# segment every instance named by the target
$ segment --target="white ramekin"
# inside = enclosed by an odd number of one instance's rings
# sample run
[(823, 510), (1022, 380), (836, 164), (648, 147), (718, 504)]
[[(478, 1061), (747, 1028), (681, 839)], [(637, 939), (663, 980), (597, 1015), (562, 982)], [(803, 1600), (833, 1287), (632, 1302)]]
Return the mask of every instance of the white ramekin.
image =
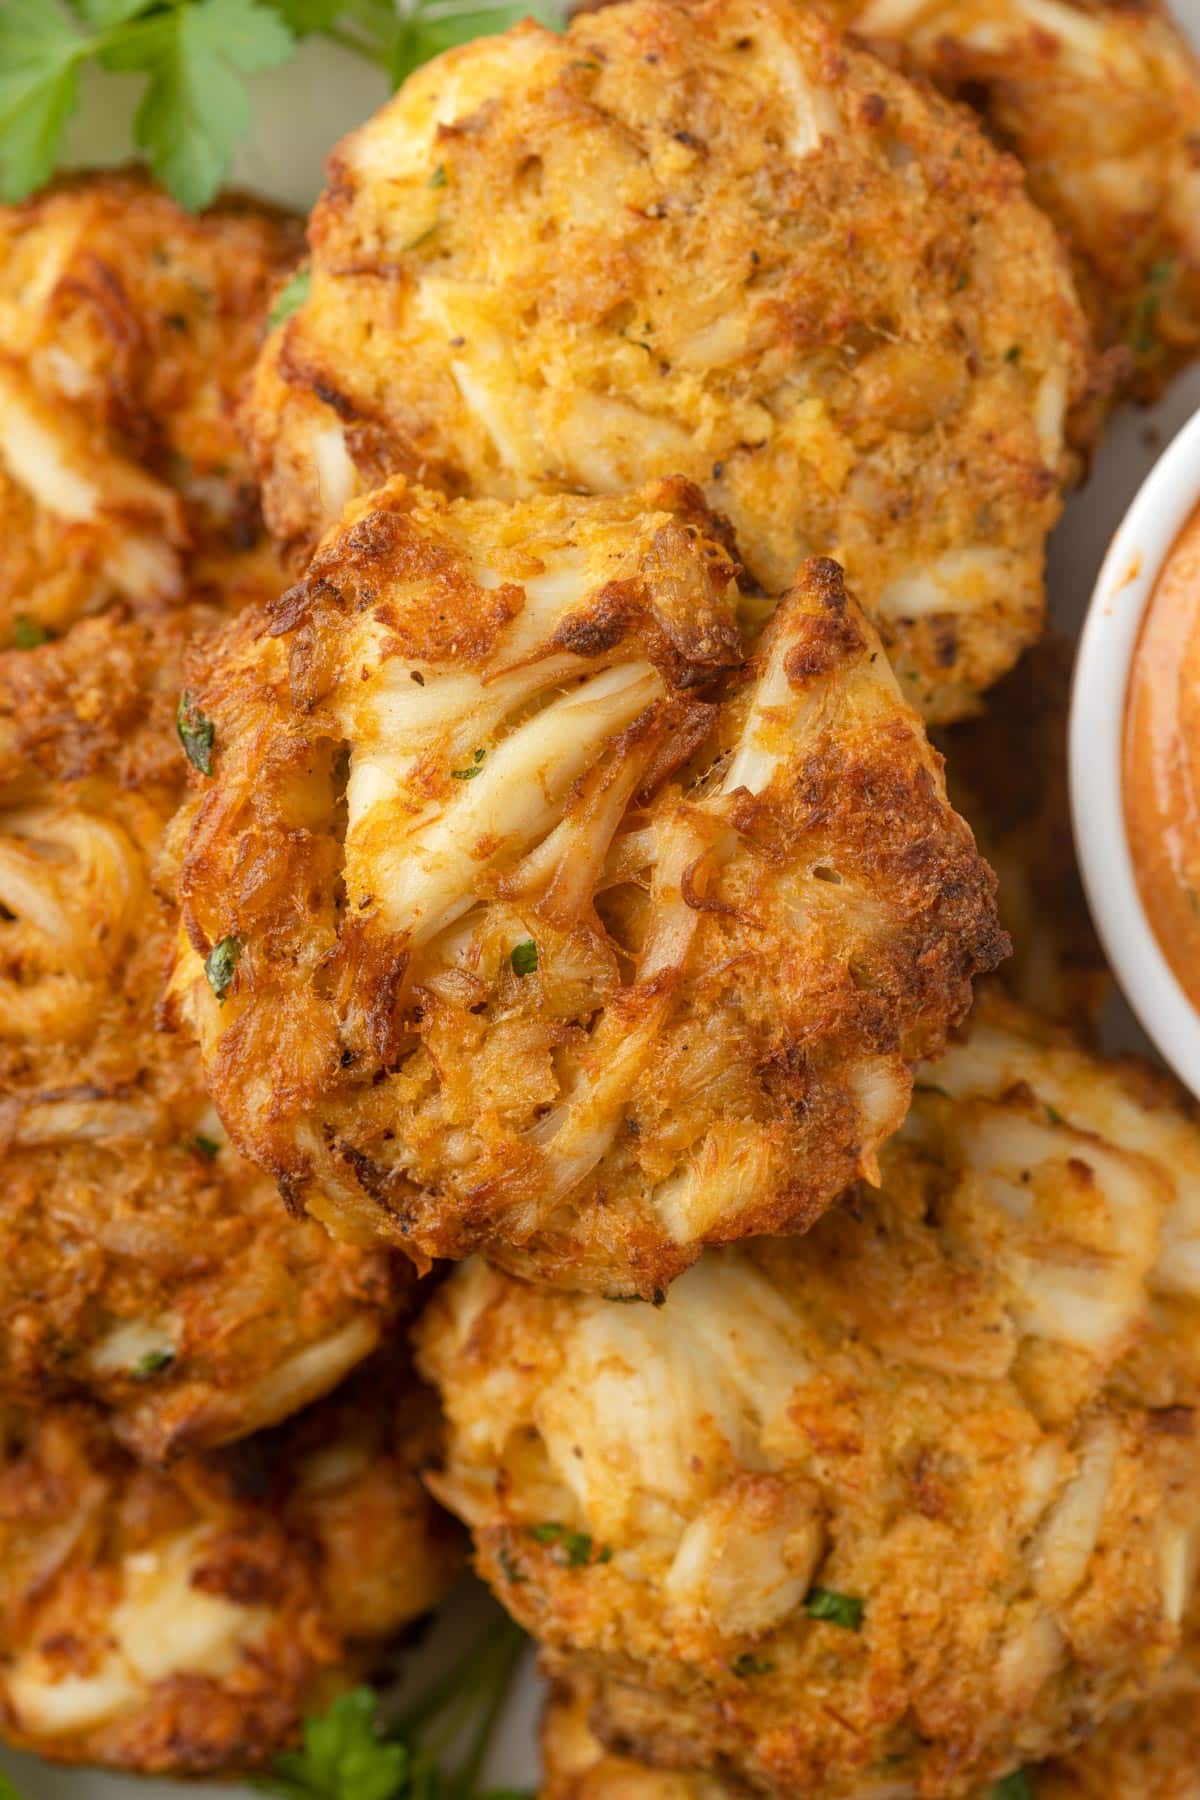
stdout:
[(1069, 725), (1070, 798), (1078, 859), (1093, 919), (1118, 983), (1145, 1032), (1194, 1095), (1200, 1097), (1200, 1018), (1163, 955), (1140, 900), (1125, 825), (1122, 785), (1122, 749), (1125, 706), (1132, 659), (1146, 607), (1163, 564), (1177, 536), (1200, 501), (1200, 416), (1197, 412), (1173, 440), (1146, 478), (1110, 545), (1093, 592), (1076, 659)]

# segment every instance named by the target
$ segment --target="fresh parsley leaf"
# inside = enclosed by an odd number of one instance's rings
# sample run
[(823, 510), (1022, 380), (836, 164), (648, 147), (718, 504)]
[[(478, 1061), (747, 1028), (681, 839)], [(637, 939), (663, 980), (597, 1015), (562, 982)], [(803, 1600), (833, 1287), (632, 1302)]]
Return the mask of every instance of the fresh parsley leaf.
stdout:
[(468, 781), (473, 779), (482, 772), (482, 765), (486, 755), (486, 750), (478, 747), (473, 753), (471, 765), (464, 768), (451, 771), (451, 778), (462, 781)]
[(168, 1345), (164, 1347), (146, 1352), (130, 1368), (129, 1373), (134, 1380), (145, 1381), (172, 1365), (176, 1359), (176, 1350)]
[(75, 11), (85, 22), (102, 31), (124, 24), (149, 10), (146, 0), (69, 0)]
[(510, 963), (514, 973), (521, 979), (537, 971), (539, 960), (538, 947), (534, 939), (527, 939), (515, 945), (510, 954)]
[(477, 0), (419, 0), (409, 13), (401, 16), (385, 65), (394, 86), (399, 86), (417, 67), (448, 49), (482, 36), (500, 33), (529, 16), (554, 29), (564, 29), (563, 10), (552, 0), (532, 0), (528, 3), (479, 4)]
[(302, 38), (318, 32), (323, 32), (332, 27), (343, 9), (342, 0), (267, 0), (273, 9), (279, 13), (285, 24), (295, 37)]
[[(270, 1776), (257, 1779), (255, 1787), (294, 1800), (534, 1800), (532, 1795), (517, 1789), (480, 1789), (478, 1780), (495, 1724), (526, 1643), (523, 1633), (504, 1618), (390, 1728), (381, 1728), (375, 1694), (364, 1687), (340, 1697), (326, 1713), (306, 1720), (301, 1750), (277, 1757)], [(444, 1773), (437, 1757), (445, 1750), (454, 1758), (454, 1774)]]
[(992, 1800), (1034, 1800), (1034, 1789), (1028, 1773), (1022, 1768), (992, 1784), (991, 1792)]
[(51, 177), (58, 157), (63, 129), (77, 102), (79, 65), (88, 52), (88, 42), (51, 0), (4, 0), (0, 8), (0, 189), (6, 202), (19, 201)]
[(212, 201), (226, 172), (234, 144), (248, 132), (253, 114), (243, 76), (280, 64), (290, 54), (295, 40), (278, 13), (258, 0), (187, 0), (152, 18), (137, 47), (131, 46), (120, 66), (145, 69), (151, 79), (134, 121), (135, 142), (147, 155), (154, 173), (184, 206), (197, 210)]
[(412, 1758), (406, 1746), (382, 1740), (377, 1727), (377, 1697), (370, 1688), (358, 1688), (337, 1698), (327, 1713), (306, 1719), (303, 1731), (303, 1749), (276, 1757), (272, 1779), (256, 1783), (259, 1787), (300, 1800), (394, 1800), (407, 1790)]
[(574, 1530), (557, 1521), (548, 1521), (529, 1528), (529, 1535), (542, 1545), (558, 1545), (563, 1553), (559, 1560), (569, 1567), (577, 1568), (610, 1561), (613, 1554), (611, 1547), (606, 1545), (596, 1546), (592, 1537), (588, 1534)]
[(198, 709), (192, 701), (189, 692), (185, 689), (180, 696), (177, 709), (176, 722), (178, 735), (189, 762), (204, 775), (212, 776), (212, 752), (214, 740), (214, 726), (212, 721)]
[(270, 312), (268, 320), (269, 327), (273, 329), (286, 320), (307, 301), (311, 286), (311, 267), (305, 266), (296, 270), (289, 278), (280, 291)]
[(209, 1161), (215, 1160), (221, 1149), (220, 1143), (202, 1134), (197, 1134), (187, 1141), (187, 1148)]
[(13, 643), (16, 648), (23, 650), (30, 650), (38, 647), (49, 641), (51, 634), (45, 627), (25, 613), (20, 612), (15, 615), (13, 626)]
[(813, 1619), (831, 1623), (845, 1629), (857, 1632), (861, 1630), (866, 1605), (862, 1598), (815, 1586), (809, 1590), (804, 1602), (804, 1612)]
[(243, 950), (242, 941), (235, 937), (229, 936), (219, 941), (210, 951), (204, 961), (204, 969), (212, 992), (222, 1003), (231, 984)]

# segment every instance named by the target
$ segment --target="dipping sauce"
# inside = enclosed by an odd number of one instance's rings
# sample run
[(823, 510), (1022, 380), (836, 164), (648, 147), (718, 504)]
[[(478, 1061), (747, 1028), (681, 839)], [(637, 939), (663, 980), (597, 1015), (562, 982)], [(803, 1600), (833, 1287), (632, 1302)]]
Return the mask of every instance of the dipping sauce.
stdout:
[(1133, 662), (1126, 711), (1124, 747), (1124, 807), (1128, 837), (1142, 902), (1164, 953), (1191, 1002), (1200, 1009), (1200, 512), (1198, 508), (1175, 541), (1151, 596)]

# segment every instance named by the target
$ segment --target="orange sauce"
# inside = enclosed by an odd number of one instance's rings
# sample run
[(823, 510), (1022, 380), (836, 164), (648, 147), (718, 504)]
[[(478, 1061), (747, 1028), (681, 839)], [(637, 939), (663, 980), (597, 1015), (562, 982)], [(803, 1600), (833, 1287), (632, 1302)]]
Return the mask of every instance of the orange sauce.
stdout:
[(1165, 956), (1194, 1005), (1200, 1006), (1200, 512), (1198, 508), (1178, 536), (1159, 576), (1147, 610), (1133, 662), (1126, 709), (1123, 755), (1124, 810), (1131, 853), (1142, 901)]

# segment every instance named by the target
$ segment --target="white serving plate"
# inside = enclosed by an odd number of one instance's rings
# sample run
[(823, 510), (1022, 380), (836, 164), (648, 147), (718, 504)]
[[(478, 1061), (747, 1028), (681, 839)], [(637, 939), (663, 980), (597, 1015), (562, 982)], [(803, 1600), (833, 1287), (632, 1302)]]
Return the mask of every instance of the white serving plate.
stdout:
[[(324, 155), (338, 138), (368, 115), (385, 98), (386, 86), (377, 72), (338, 47), (314, 40), (304, 45), (290, 64), (253, 78), (256, 129), (235, 160), (233, 180), (280, 201), (305, 209), (319, 192)], [(1076, 638), (1110, 538), (1161, 449), (1200, 406), (1199, 365), (1175, 383), (1164, 401), (1151, 410), (1124, 409), (1112, 420), (1087, 485), (1071, 499), (1050, 546), (1049, 576), (1052, 616), (1059, 629)], [(0, 1750), (0, 1767), (12, 1776), (25, 1800), (218, 1800), (239, 1800), (251, 1790), (113, 1776), (89, 1770), (64, 1770)], [(138, 87), (111, 78), (85, 92), (82, 110), (70, 133), (71, 156), (79, 163), (119, 160), (128, 154), (128, 122)], [(485, 1774), (492, 1784), (537, 1785), (535, 1734), (540, 1697), (531, 1657), (515, 1686)], [(449, 1600), (433, 1632), (409, 1658), (406, 1685), (422, 1686), (436, 1667), (482, 1628), (489, 1609), (475, 1583), (464, 1581)], [(1106, 1034), (1113, 1049), (1145, 1043), (1124, 1007), (1114, 1005)], [(1175, 10), (1200, 45), (1200, 0), (1175, 0)]]

